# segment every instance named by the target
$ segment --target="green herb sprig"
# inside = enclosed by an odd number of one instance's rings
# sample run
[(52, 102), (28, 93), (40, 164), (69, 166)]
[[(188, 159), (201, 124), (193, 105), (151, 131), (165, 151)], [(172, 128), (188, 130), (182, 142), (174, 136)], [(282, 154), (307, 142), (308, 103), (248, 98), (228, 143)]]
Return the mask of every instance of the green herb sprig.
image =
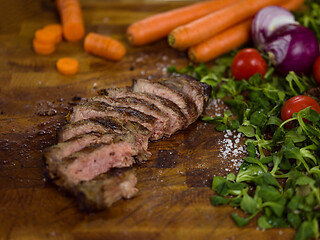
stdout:
[(320, 39), (320, 0), (306, 0), (304, 4), (305, 4), (305, 9), (304, 11), (300, 11), (294, 12), (295, 17), (300, 24), (312, 30), (316, 35), (319, 41)]

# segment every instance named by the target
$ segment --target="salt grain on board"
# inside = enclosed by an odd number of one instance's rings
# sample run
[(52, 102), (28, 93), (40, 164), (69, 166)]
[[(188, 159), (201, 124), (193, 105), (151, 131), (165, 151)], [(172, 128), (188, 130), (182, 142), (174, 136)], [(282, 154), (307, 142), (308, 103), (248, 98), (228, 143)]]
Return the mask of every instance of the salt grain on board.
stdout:
[(221, 160), (221, 161), (225, 163), (226, 158), (230, 164), (231, 162), (231, 167), (229, 164), (225, 169), (225, 171), (229, 172), (233, 171), (230, 168), (237, 170), (239, 170), (240, 166), (243, 161), (242, 159), (247, 152), (246, 149), (245, 145), (240, 141), (243, 136), (243, 134), (236, 131), (227, 130), (223, 137), (223, 139), (218, 140), (219, 152), (218, 156)]

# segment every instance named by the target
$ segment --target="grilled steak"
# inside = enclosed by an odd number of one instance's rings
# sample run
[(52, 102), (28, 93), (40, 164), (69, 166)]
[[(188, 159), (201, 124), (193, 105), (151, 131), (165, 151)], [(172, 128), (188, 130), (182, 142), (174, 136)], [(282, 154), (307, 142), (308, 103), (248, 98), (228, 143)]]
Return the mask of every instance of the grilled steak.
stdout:
[(170, 118), (170, 125), (165, 132), (165, 136), (168, 137), (177, 131), (186, 127), (187, 125), (187, 119), (176, 104), (169, 100), (158, 96), (145, 93), (134, 92), (131, 88), (110, 88), (106, 89), (103, 89), (98, 92), (101, 95), (105, 95), (109, 96), (113, 98), (122, 98), (126, 97), (130, 98), (132, 97), (143, 100), (149, 102), (154, 105)]
[(103, 143), (93, 144), (79, 151), (74, 153), (67, 157), (62, 159), (56, 166), (54, 163), (50, 169), (51, 175), (57, 177), (56, 183), (67, 188), (71, 187), (83, 181), (87, 181), (92, 179), (99, 175), (108, 171), (112, 168), (118, 168), (131, 166), (135, 161), (134, 156), (138, 155), (139, 151), (135, 143), (135, 138), (132, 134), (120, 135), (115, 137), (112, 142), (107, 144)]
[(80, 209), (88, 211), (98, 210), (109, 207), (115, 202), (122, 198), (127, 199), (134, 197), (138, 193), (138, 189), (135, 186), (137, 182), (137, 179), (133, 170), (126, 168), (120, 169), (114, 169), (91, 180), (82, 182), (76, 186), (71, 189), (73, 193), (79, 200)]
[(148, 140), (158, 140), (164, 136), (168, 137), (179, 130), (185, 128), (196, 120), (202, 112), (210, 94), (210, 88), (205, 84), (199, 82), (192, 77), (181, 75), (173, 75), (169, 77), (153, 80), (138, 79), (133, 81), (133, 86), (125, 88), (112, 88), (100, 90), (99, 95), (82, 102), (75, 106), (69, 116), (69, 123), (58, 132), (59, 143), (45, 150), (44, 156), (46, 161), (50, 176), (57, 185), (61, 186), (74, 194), (79, 199), (80, 207), (87, 210), (100, 209), (111, 206), (114, 202), (122, 198), (132, 198), (138, 191), (135, 187), (137, 180), (135, 174), (127, 169), (137, 161), (147, 160), (151, 154), (147, 151), (148, 145)]
[(75, 136), (82, 135), (88, 133), (94, 132), (103, 133), (112, 133), (125, 134), (132, 133), (135, 137), (136, 143), (140, 150), (140, 152), (137, 158), (141, 161), (149, 158), (151, 154), (147, 151), (148, 145), (148, 140), (151, 133), (144, 127), (136, 122), (126, 121), (112, 117), (107, 117), (103, 118), (99, 118), (85, 119), (72, 123), (65, 125), (59, 133), (58, 136), (60, 142), (62, 142), (75, 137)]
[(135, 122), (125, 121), (111, 117), (104, 118), (94, 118), (84, 119), (77, 122), (66, 124), (59, 133), (60, 142), (69, 141), (69, 140), (85, 134), (92, 133), (110, 134), (112, 133), (120, 135), (131, 134), (135, 137), (136, 144), (140, 151), (139, 152), (138, 156), (136, 156), (137, 160), (142, 161), (148, 160), (151, 154), (148, 150), (148, 141), (150, 133), (147, 129), (138, 123)]
[(103, 102), (84, 102), (74, 107), (72, 112), (70, 116), (70, 122), (72, 123), (84, 119), (100, 117), (106, 117), (110, 116), (116, 118), (122, 119), (128, 121), (133, 121), (139, 123), (155, 134), (157, 133), (152, 131), (156, 128), (155, 127), (156, 119), (153, 117), (145, 114), (141, 112), (130, 108), (124, 107), (115, 107)]
[(181, 92), (164, 85), (159, 82), (150, 81), (145, 79), (138, 79), (133, 81), (133, 91), (138, 92), (140, 92), (152, 94), (162, 97), (166, 98), (175, 103), (179, 106), (181, 110), (186, 117), (189, 125), (190, 124), (192, 123), (197, 119), (198, 115), (197, 111), (195, 107), (195, 103), (193, 102), (189, 99), (183, 94)]
[(49, 148), (45, 149), (44, 157), (45, 157), (48, 167), (49, 173), (53, 172), (55, 170), (62, 160), (62, 159), (67, 157), (76, 152), (77, 152), (91, 144), (103, 143), (107, 144), (111, 142), (116, 136), (114, 133), (112, 134), (89, 133), (91, 134), (88, 134), (80, 135), (68, 140), (69, 141), (59, 143)]
[(196, 108), (198, 112), (198, 117), (203, 111), (205, 103), (208, 101), (211, 89), (208, 84), (202, 83), (201, 83), (194, 78), (188, 75), (172, 75), (171, 77), (165, 78), (160, 79), (160, 82), (165, 85), (178, 91), (180, 91), (184, 94), (195, 103)]
[(58, 142), (64, 142), (69, 140), (77, 136), (82, 135), (88, 133), (96, 132), (97, 133), (112, 133), (114, 132), (112, 128), (109, 128), (104, 126), (100, 124), (97, 124), (89, 119), (85, 119), (72, 123), (70, 123), (64, 126), (63, 127), (58, 133)]
[(165, 133), (170, 123), (169, 117), (167, 116), (158, 108), (154, 105), (144, 100), (139, 99), (132, 97), (127, 97), (119, 98), (115, 99), (105, 95), (103, 96), (97, 96), (90, 99), (89, 98), (89, 102), (103, 102), (115, 107), (126, 107), (131, 108), (144, 113), (148, 115), (152, 116), (156, 119), (155, 123), (155, 127), (150, 137), (151, 140), (157, 140), (164, 136)]

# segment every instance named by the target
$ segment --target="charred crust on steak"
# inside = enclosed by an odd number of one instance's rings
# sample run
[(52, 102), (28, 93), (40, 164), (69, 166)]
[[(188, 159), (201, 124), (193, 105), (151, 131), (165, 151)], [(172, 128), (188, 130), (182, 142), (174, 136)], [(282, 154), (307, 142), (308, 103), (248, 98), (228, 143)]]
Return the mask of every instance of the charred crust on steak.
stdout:
[(90, 102), (103, 102), (107, 104), (117, 108), (120, 107), (120, 108), (124, 107), (132, 109), (143, 113), (148, 116), (154, 117), (155, 118), (155, 122), (153, 131), (150, 138), (152, 140), (157, 140), (163, 137), (168, 128), (170, 123), (169, 121), (169, 117), (167, 116), (158, 108), (154, 105), (146, 101), (132, 97), (117, 98), (117, 99), (104, 95), (105, 96), (100, 96), (94, 97), (90, 99)]
[(149, 131), (153, 131), (156, 119), (153, 117), (136, 110), (126, 107), (115, 107), (108, 104), (104, 102), (85, 102), (74, 107), (73, 111), (70, 116), (70, 122), (75, 122), (84, 119), (88, 118), (101, 117), (106, 117), (110, 116), (115, 117), (126, 120), (139, 122), (142, 125), (146, 127)]
[(195, 103), (193, 102), (184, 95), (175, 85), (167, 86), (157, 81), (152, 81), (144, 79), (134, 79), (133, 82), (133, 90), (137, 92), (147, 92), (147, 93), (156, 95), (168, 99), (177, 104), (187, 119), (189, 125), (196, 120), (198, 114), (197, 113), (195, 107)]
[(177, 131), (187, 127), (187, 120), (179, 107), (173, 102), (168, 99), (155, 95), (146, 93), (134, 92), (131, 88), (127, 87), (125, 88), (113, 88), (103, 89), (98, 92), (98, 94), (108, 96), (116, 99), (121, 98), (134, 98), (143, 100), (150, 103), (154, 105), (167, 116), (169, 117), (170, 121), (170, 125), (166, 131), (164, 136), (168, 137)]
[(166, 85), (166, 83), (173, 84), (177, 85), (177, 89), (184, 93), (191, 101), (195, 103), (197, 111), (198, 111), (198, 117), (203, 112), (204, 106), (208, 100), (210, 95), (211, 89), (211, 87), (205, 83), (201, 83), (193, 77), (189, 75), (182, 75), (176, 74), (169, 77), (160, 79), (160, 83), (161, 82)]

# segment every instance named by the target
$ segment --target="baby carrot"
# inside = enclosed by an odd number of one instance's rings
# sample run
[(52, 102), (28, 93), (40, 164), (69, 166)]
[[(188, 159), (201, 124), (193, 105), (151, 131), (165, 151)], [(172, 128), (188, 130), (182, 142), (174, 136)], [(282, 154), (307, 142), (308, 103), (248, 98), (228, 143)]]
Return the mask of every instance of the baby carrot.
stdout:
[(168, 39), (169, 45), (175, 48), (182, 50), (204, 41), (242, 21), (254, 16), (255, 13), (264, 7), (271, 5), (278, 5), (285, 1), (283, 0), (240, 0), (235, 3), (205, 16), (185, 25), (183, 25), (175, 29), (169, 34)]
[(120, 42), (110, 37), (94, 33), (90, 33), (85, 37), (84, 44), (84, 48), (86, 52), (91, 53), (98, 56), (111, 60), (117, 61), (121, 59), (125, 54), (126, 53), (126, 49), (124, 45)]
[(56, 5), (61, 18), (63, 35), (66, 40), (69, 41), (77, 41), (83, 38), (85, 33), (85, 31), (82, 14), (82, 10), (80, 4), (78, 0), (56, 0)]
[(135, 46), (147, 44), (167, 36), (173, 29), (179, 26), (190, 22), (196, 19), (206, 15), (212, 12), (225, 7), (237, 1), (238, 0), (211, 0), (207, 1), (198, 3), (188, 6), (157, 14), (134, 23), (128, 27), (126, 32), (127, 38), (130, 43)]
[(79, 70), (79, 64), (77, 60), (73, 58), (65, 57), (64, 58), (60, 58), (56, 63), (57, 71), (64, 75), (71, 75), (76, 74)]
[(51, 24), (44, 26), (44, 28), (42, 29), (47, 30), (53, 32), (56, 36), (55, 42), (58, 43), (62, 41), (62, 26), (59, 24)]
[(40, 41), (35, 38), (33, 40), (33, 48), (36, 53), (42, 55), (48, 55), (54, 52), (55, 50), (55, 44), (50, 42), (48, 43)]
[[(206, 62), (232, 50), (233, 49), (239, 47), (244, 44), (250, 40), (250, 31), (252, 19), (250, 19), (236, 25), (230, 28), (203, 42), (192, 47), (188, 51), (188, 55), (191, 60), (195, 62)], [(289, 10), (295, 10), (299, 8), (303, 4), (304, 0), (291, 0), (281, 5), (281, 6)]]

